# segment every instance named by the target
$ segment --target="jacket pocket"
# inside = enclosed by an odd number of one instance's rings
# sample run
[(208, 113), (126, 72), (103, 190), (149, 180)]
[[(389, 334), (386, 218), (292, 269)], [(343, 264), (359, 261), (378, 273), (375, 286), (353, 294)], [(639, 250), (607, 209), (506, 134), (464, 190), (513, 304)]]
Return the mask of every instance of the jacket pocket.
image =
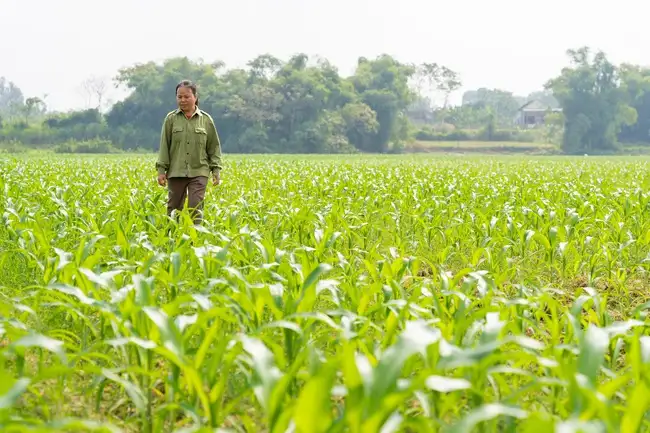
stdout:
[(207, 144), (207, 132), (206, 128), (200, 127), (195, 127), (195, 133), (196, 139), (198, 144), (203, 145)]
[(207, 152), (206, 148), (207, 140), (207, 130), (202, 127), (195, 127), (194, 131), (195, 141), (195, 146), (193, 150), (192, 160), (193, 168), (202, 168), (207, 166)]
[(172, 141), (171, 139), (172, 144), (177, 145), (178, 145), (182, 142), (183, 136), (184, 127), (182, 126), (174, 126), (172, 130)]

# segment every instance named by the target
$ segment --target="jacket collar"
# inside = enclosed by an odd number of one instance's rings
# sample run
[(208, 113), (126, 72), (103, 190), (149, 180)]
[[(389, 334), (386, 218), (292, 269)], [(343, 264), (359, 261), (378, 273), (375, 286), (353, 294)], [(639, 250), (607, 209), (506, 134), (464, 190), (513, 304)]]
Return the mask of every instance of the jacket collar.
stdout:
[[(196, 110), (192, 117), (197, 116), (201, 117), (203, 114), (198, 106), (197, 108), (196, 106)], [(177, 108), (174, 113), (177, 114), (184, 114), (180, 108)]]

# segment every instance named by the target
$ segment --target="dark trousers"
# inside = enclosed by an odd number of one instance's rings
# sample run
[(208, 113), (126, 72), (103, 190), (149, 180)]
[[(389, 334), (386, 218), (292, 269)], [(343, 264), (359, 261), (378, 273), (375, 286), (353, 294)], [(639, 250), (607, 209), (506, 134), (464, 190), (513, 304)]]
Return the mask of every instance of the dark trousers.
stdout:
[(174, 210), (181, 211), (187, 198), (188, 203), (188, 207), (192, 213), (195, 224), (201, 224), (203, 219), (202, 215), (203, 211), (203, 205), (208, 178), (204, 176), (196, 177), (173, 177), (168, 179), (168, 193), (167, 214), (171, 216), (171, 214)]

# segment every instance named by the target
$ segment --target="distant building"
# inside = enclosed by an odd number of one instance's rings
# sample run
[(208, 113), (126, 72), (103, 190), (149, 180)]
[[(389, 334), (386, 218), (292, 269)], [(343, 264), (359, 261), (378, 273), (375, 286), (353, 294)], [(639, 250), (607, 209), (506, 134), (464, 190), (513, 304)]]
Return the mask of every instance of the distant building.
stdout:
[(519, 108), (517, 118), (516, 116), (515, 122), (518, 126), (530, 128), (545, 124), (545, 117), (548, 113), (555, 112), (562, 112), (562, 108), (553, 108), (544, 105), (535, 100), (533, 100), (528, 102)]

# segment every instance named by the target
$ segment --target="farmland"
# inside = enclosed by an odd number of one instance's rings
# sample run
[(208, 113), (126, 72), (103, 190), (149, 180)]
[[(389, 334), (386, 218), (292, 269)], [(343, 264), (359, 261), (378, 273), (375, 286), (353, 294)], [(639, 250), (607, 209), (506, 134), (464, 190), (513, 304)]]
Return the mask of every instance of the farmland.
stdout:
[(646, 431), (650, 423), (650, 335), (647, 328), (650, 258), (650, 159), (632, 158), (380, 156), (227, 156), (222, 186), (208, 186), (204, 226), (193, 227), (186, 213), (177, 224), (165, 216), (166, 191), (155, 183), (151, 156), (50, 156), (6, 156), (0, 158), (0, 377), (0, 426), (2, 431), (247, 432), (565, 432)]

